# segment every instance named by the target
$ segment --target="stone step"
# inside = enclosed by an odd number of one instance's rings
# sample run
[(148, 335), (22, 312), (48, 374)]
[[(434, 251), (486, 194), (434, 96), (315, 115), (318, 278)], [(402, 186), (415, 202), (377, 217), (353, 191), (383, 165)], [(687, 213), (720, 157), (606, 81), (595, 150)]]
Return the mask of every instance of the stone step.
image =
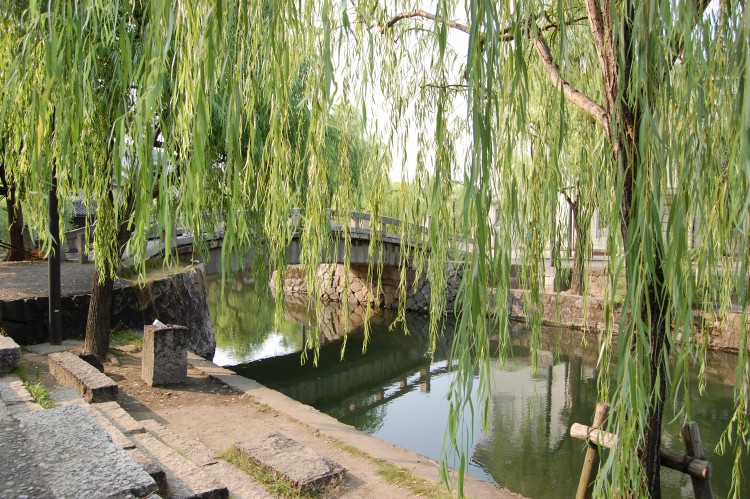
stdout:
[[(110, 418), (111, 416), (123, 425), (133, 430), (139, 429), (139, 423), (123, 410), (114, 406), (115, 402), (88, 405), (73, 389), (66, 387), (54, 389), (53, 396), (53, 401), (63, 400), (63, 404), (75, 404), (82, 405), (100, 426), (105, 430), (113, 444), (126, 451), (133, 460), (154, 479), (157, 485), (157, 493), (167, 496), (169, 490), (165, 473), (159, 464), (154, 461), (136, 446), (135, 442), (121, 431)], [(72, 394), (65, 390), (72, 390)]]
[(180, 454), (201, 467), (208, 474), (227, 486), (231, 497), (237, 499), (262, 499), (271, 498), (264, 488), (254, 482), (251, 477), (231, 464), (217, 457), (215, 452), (202, 443), (196, 440), (190, 440), (185, 438), (153, 420), (147, 420), (142, 422), (147, 431)]
[[(169, 497), (169, 486), (166, 473), (162, 468), (160, 464), (156, 462), (144, 452), (136, 447), (134, 447), (128, 451), (129, 456), (147, 473), (153, 478), (157, 485), (157, 494), (158, 494), (164, 497)], [(149, 499), (153, 498), (155, 496), (150, 496)]]
[(189, 440), (177, 434), (168, 428), (153, 420), (146, 420), (142, 422), (145, 429), (164, 443), (194, 463), (201, 467), (218, 463), (219, 459), (214, 452), (202, 443), (195, 440)]
[(87, 411), (108, 434), (113, 444), (119, 448), (125, 450), (131, 450), (136, 448), (135, 443), (118, 429), (105, 415), (94, 407), (89, 405), (84, 407)]
[(50, 396), (55, 406), (76, 405), (86, 405), (86, 401), (80, 396), (74, 388), (66, 386), (58, 386), (50, 390)]
[(17, 368), (20, 363), (21, 357), (21, 350), (19, 345), (10, 337), (0, 335), (0, 375), (10, 372)]
[(51, 497), (125, 497), (129, 496), (145, 497), (156, 491), (156, 483), (127, 453), (113, 444), (106, 433), (82, 406), (71, 404), (48, 410), (26, 413), (18, 417), (20, 428), (27, 443), (26, 448), (38, 463), (40, 471), (51, 491)]
[(51, 392), (53, 401), (58, 405), (82, 404), (108, 434), (115, 445), (127, 451), (131, 456), (157, 483), (157, 492), (164, 497), (169, 497), (166, 475), (161, 466), (137, 447), (134, 440), (123, 433), (106, 415), (113, 415), (124, 426), (134, 433), (140, 432), (144, 429), (158, 440), (202, 468), (209, 476), (226, 485), (232, 498), (239, 499), (268, 499), (272, 497), (246, 474), (229, 463), (218, 458), (214, 452), (199, 441), (187, 439), (154, 420), (136, 421), (121, 408), (117, 408), (114, 402), (89, 405), (71, 387), (58, 387)]
[(279, 433), (271, 433), (248, 441), (236, 443), (235, 447), (241, 454), (257, 463), (265, 469), (278, 473), (300, 490), (323, 486), (335, 480), (343, 480), (346, 475), (346, 469), (328, 458), (320, 455), (294, 440)]
[(73, 387), (88, 403), (97, 403), (117, 400), (118, 386), (114, 381), (85, 361), (70, 352), (58, 352), (48, 355), (48, 363), (50, 372), (61, 384)]
[(132, 438), (138, 447), (153, 459), (160, 464), (166, 474), (169, 487), (169, 498), (178, 499), (224, 499), (229, 497), (228, 489), (206, 473), (204, 469), (186, 458), (181, 456), (174, 450), (149, 433), (132, 434)]
[(250, 476), (230, 463), (220, 459), (216, 464), (210, 465), (203, 468), (206, 472), (226, 485), (229, 491), (230, 496), (234, 499), (271, 499), (275, 496), (268, 494), (264, 488), (252, 480)]
[(146, 430), (142, 422), (137, 421), (116, 402), (96, 403), (95, 408), (102, 414), (121, 432), (127, 436), (140, 433), (144, 433)]
[(0, 400), (2, 400), (10, 416), (16, 418), (22, 414), (43, 410), (40, 406), (36, 404), (24, 385), (22, 380), (14, 375), (7, 375), (0, 378)]

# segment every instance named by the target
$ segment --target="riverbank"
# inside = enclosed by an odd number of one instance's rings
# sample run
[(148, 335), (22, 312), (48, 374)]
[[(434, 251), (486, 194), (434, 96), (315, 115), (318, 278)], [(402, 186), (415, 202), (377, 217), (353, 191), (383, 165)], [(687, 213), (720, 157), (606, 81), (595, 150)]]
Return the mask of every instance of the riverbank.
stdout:
[[(234, 443), (266, 433), (280, 432), (296, 440), (320, 454), (327, 456), (348, 469), (347, 482), (336, 492), (335, 497), (366, 498), (375, 497), (450, 497), (450, 493), (440, 482), (438, 463), (423, 456), (364, 434), (312, 408), (198, 357), (191, 357), (188, 383), (169, 387), (149, 387), (141, 381), (140, 351), (136, 333), (127, 337), (128, 342), (115, 342), (112, 349), (120, 365), (106, 365), (106, 371), (120, 386), (119, 403), (137, 420), (153, 419), (185, 438), (197, 439), (219, 455)], [(466, 492), (469, 497), (521, 498), (516, 494), (472, 477), (467, 477)], [(22, 357), (28, 373), (38, 372), (40, 381), (52, 389), (57, 383), (48, 375), (45, 356), (26, 351)]]

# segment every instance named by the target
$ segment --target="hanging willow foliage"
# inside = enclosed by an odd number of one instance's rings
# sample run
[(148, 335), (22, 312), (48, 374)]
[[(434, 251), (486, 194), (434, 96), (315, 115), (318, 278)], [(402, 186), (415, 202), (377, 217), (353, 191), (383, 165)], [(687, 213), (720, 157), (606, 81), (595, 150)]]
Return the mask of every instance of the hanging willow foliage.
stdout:
[[(59, 170), (61, 196), (79, 196), (102, 211), (97, 227), (96, 265), (119, 260), (113, 236), (123, 216), (134, 231), (127, 250), (136, 262), (143, 262), (152, 220), (169, 229), (177, 220), (198, 236), (224, 225), (224, 263), (251, 247), (270, 269), (283, 270), (283, 253), (297, 226), (290, 210), (301, 207), (302, 255), (311, 289), (315, 289), (315, 272), (329, 238), (329, 207), (361, 206), (376, 217), (385, 209), (389, 153), (365, 153), (371, 165), (366, 175), (352, 169), (351, 154), (338, 154), (337, 195), (331, 198), (331, 150), (349, 147), (328, 134), (332, 104), (351, 102), (382, 141), (414, 159), (417, 196), (404, 196), (402, 235), (426, 241), (401, 259), (426, 272), (432, 283), (431, 332), (437, 336), (445, 309), (445, 268), (450, 259), (461, 259), (464, 269), (452, 356), (458, 368), (452, 390), (448, 446), (457, 447), (462, 415), (470, 408), (475, 372), (479, 372), (480, 417), (488, 423), (491, 356), (506, 357), (510, 346), (507, 299), (512, 263), (521, 262), (532, 308), (539, 312), (544, 253), (559, 237), (557, 210), (561, 192), (575, 187), (575, 198), (607, 220), (610, 288), (606, 310), (613, 310), (616, 289), (625, 289), (620, 324), (609, 323), (600, 336), (600, 395), (614, 406), (608, 428), (619, 435), (619, 444), (604, 464), (597, 483), (597, 495), (659, 495), (658, 451), (664, 402), (689, 406), (686, 370), (704, 368), (708, 334), (694, 334), (695, 311), (704, 309), (724, 320), (731, 306), (743, 313), (733, 416), (721, 445), (737, 449), (734, 495), (740, 494), (739, 457), (750, 443), (747, 306), (750, 299), (750, 63), (750, 18), (741, 0), (709, 8), (707, 1), (524, 0), (505, 2), (436, 0), (425, 7), (409, 1), (138, 0), (134, 2), (91, 0), (3, 5), (0, 48), (2, 157), (32, 225), (43, 233), (47, 191), (53, 165)], [(531, 313), (532, 346), (539, 348), (541, 313)], [(450, 209), (455, 179), (463, 184), (460, 210)], [(361, 202), (352, 179), (368, 184)], [(426, 236), (412, 227), (430, 221)], [(420, 149), (411, 152), (405, 128)], [(498, 206), (496, 221), (488, 218), (493, 202)], [(499, 352), (489, 347), (492, 335), (499, 339)], [(402, 297), (410, 284), (402, 271)], [(371, 275), (376, 280), (378, 262), (373, 258)], [(121, 209), (131, 199), (133, 210)]]
[[(607, 459), (597, 484), (598, 495), (659, 495), (659, 446), (664, 402), (687, 408), (687, 369), (703, 371), (708, 334), (696, 335), (694, 324), (701, 310), (724, 317), (731, 306), (743, 314), (737, 369), (736, 410), (721, 446), (736, 443), (735, 496), (740, 494), (739, 458), (749, 443), (747, 329), (750, 185), (750, 91), (747, 86), (750, 21), (743, 2), (724, 2), (709, 9), (708, 2), (523, 1), (510, 3), (437, 0), (426, 11), (414, 2), (358, 1), (355, 8), (361, 22), (358, 53), (369, 54), (358, 71), (379, 82), (392, 103), (394, 128), (403, 119), (405, 102), (419, 96), (415, 119), (432, 142), (423, 142), (434, 155), (424, 193), (440, 227), (431, 234), (431, 259), (440, 260), (442, 191), (428, 183), (441, 184), (444, 155), (456, 143), (445, 131), (446, 116), (457, 117), (456, 130), (466, 130), (472, 141), (467, 156), (454, 155), (447, 160), (449, 176), (464, 176), (464, 235), (473, 237), (473, 251), (466, 256), (460, 315), (452, 354), (459, 366), (452, 394), (452, 421), (449, 443), (456, 447), (460, 415), (469, 403), (475, 369), (479, 370), (480, 394), (489, 394), (489, 335), (486, 316), (499, 325), (500, 358), (509, 345), (507, 294), (511, 261), (520, 260), (532, 303), (532, 345), (537, 347), (543, 251), (555, 245), (559, 193), (573, 186), (579, 201), (595, 205), (609, 225), (610, 291), (608, 310), (613, 310), (616, 289), (625, 289), (620, 324), (609, 324), (600, 337), (600, 394), (614, 405), (609, 428), (620, 436), (618, 447)], [(491, 227), (487, 216), (492, 202), (499, 204), (497, 227)], [(454, 34), (464, 35), (465, 53), (455, 53)], [(480, 412), (486, 423), (489, 409), (485, 402)], [(454, 99), (459, 91), (466, 101)]]

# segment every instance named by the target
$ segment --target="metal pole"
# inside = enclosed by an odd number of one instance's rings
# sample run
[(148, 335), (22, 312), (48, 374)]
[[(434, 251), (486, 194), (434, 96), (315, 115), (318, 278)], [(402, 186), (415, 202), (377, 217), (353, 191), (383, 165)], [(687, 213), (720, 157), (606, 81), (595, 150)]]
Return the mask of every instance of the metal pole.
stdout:
[(49, 194), (49, 229), (52, 240), (51, 252), (48, 256), (49, 270), (49, 344), (58, 345), (62, 343), (61, 330), (61, 316), (60, 312), (61, 302), (61, 287), (60, 260), (61, 256), (59, 226), (59, 218), (57, 188), (58, 181), (56, 165), (53, 163), (52, 180), (52, 184)]

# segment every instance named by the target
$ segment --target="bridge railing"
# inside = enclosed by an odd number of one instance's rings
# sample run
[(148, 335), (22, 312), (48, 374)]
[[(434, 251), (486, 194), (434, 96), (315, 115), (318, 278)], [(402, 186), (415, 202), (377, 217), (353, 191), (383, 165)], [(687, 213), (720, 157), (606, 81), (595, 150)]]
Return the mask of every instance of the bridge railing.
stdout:
[[(354, 236), (367, 234), (368, 238), (377, 224), (377, 231), (381, 238), (387, 238), (400, 239), (405, 232), (411, 244), (422, 244), (428, 242), (429, 226), (410, 223), (405, 227), (407, 231), (403, 231), (403, 221), (394, 217), (380, 216), (374, 222), (372, 214), (360, 212), (345, 212), (329, 209), (330, 227), (331, 231), (340, 231), (346, 223)], [(459, 236), (450, 236), (449, 241), (459, 253), (469, 252), (473, 250), (473, 239), (469, 239)], [(302, 217), (300, 208), (293, 208), (289, 214), (295, 231), (299, 229), (302, 222)], [(344, 219), (349, 218), (348, 222)]]

